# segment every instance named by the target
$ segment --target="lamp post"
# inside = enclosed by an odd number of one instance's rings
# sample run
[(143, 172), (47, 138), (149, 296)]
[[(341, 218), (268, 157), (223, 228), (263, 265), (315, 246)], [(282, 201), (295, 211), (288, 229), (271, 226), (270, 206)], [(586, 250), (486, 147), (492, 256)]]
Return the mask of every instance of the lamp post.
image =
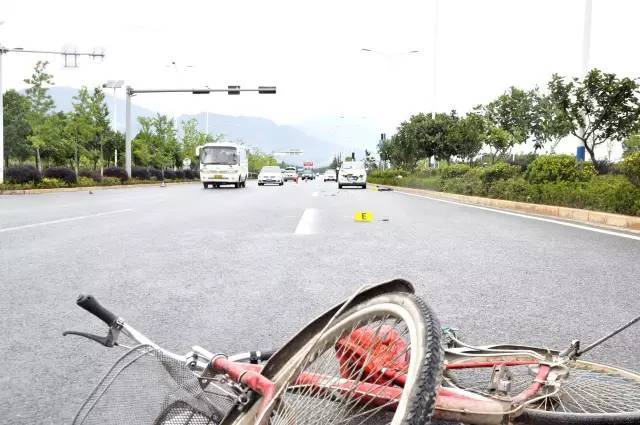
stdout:
[(259, 86), (258, 88), (242, 89), (237, 85), (229, 86), (225, 89), (212, 89), (208, 87), (202, 88), (166, 89), (135, 89), (130, 86), (126, 86), (125, 137), (125, 165), (128, 176), (131, 177), (131, 143), (132, 139), (131, 116), (131, 97), (137, 94), (168, 93), (190, 93), (195, 95), (215, 93), (226, 93), (229, 95), (238, 95), (242, 92), (257, 92), (260, 94), (276, 94), (276, 86)]
[[(109, 88), (113, 89), (113, 130), (114, 134), (117, 133), (117, 105), (116, 90), (124, 85), (124, 80), (109, 80), (101, 86), (104, 88)], [(114, 151), (114, 159), (115, 165), (117, 168), (117, 144)]]

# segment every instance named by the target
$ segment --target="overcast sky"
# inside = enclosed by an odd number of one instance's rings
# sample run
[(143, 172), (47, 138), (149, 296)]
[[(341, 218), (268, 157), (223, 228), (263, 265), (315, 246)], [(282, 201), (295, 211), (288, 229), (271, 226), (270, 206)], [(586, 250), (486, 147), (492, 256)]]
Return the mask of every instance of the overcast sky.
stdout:
[[(278, 85), (277, 96), (249, 94), (238, 96), (145, 95), (134, 98), (139, 105), (173, 114), (205, 111), (236, 115), (262, 116), (283, 124), (338, 122), (341, 115), (352, 125), (359, 125), (374, 133), (390, 130), (411, 114), (432, 109), (433, 1), (359, 1), (337, 0), (308, 1), (220, 0), (175, 2), (115, 0), (109, 2), (49, 0), (5, 0), (0, 11), (0, 43), (8, 47), (55, 49), (73, 43), (81, 50), (103, 47), (107, 55), (102, 64), (91, 64), (83, 58), (79, 69), (63, 69), (61, 58), (49, 57), (56, 84), (75, 87), (97, 85), (108, 79), (123, 79), (135, 88), (208, 86), (212, 87)], [(467, 111), (477, 104), (491, 100), (512, 84), (526, 88), (544, 84), (553, 72), (570, 75), (580, 74), (584, 0), (440, 0), (437, 110)], [(640, 75), (639, 33), (640, 2), (632, 0), (593, 0), (591, 66), (634, 78)], [(9, 54), (4, 57), (4, 88), (21, 88), (38, 56), (23, 54)], [(360, 52), (363, 47), (376, 50), (381, 53)], [(420, 50), (419, 54), (405, 54), (411, 50)]]

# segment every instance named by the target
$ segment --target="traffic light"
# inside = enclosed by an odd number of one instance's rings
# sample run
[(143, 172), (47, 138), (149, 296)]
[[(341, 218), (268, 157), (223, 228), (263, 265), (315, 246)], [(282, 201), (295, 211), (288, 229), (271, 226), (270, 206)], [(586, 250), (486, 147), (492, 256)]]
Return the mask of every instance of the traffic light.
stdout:
[(276, 87), (274, 86), (259, 86), (259, 94), (276, 94)]
[(351, 157), (354, 162), (355, 160), (355, 152), (352, 152)]
[(228, 95), (239, 95), (240, 93), (240, 86), (238, 85), (229, 85), (228, 88)]

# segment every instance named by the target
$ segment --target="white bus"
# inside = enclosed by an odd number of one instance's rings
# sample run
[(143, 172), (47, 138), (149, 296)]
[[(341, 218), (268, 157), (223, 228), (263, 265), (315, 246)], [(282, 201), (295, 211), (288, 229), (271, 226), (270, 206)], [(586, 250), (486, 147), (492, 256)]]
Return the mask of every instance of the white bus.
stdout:
[(242, 145), (230, 143), (211, 143), (196, 147), (196, 154), (200, 162), (200, 178), (205, 189), (210, 186), (215, 187), (219, 187), (224, 184), (232, 184), (235, 188), (246, 187), (246, 181), (248, 177), (248, 152), (246, 147)]

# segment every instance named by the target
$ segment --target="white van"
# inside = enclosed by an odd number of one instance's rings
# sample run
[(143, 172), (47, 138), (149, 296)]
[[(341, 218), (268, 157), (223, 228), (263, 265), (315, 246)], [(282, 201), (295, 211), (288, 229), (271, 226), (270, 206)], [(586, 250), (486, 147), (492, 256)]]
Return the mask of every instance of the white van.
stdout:
[(211, 143), (196, 147), (196, 154), (199, 158), (200, 164), (200, 178), (205, 189), (210, 186), (217, 187), (224, 184), (232, 184), (237, 188), (242, 187), (246, 187), (246, 181), (248, 177), (248, 152), (246, 147), (242, 145), (230, 143)]

